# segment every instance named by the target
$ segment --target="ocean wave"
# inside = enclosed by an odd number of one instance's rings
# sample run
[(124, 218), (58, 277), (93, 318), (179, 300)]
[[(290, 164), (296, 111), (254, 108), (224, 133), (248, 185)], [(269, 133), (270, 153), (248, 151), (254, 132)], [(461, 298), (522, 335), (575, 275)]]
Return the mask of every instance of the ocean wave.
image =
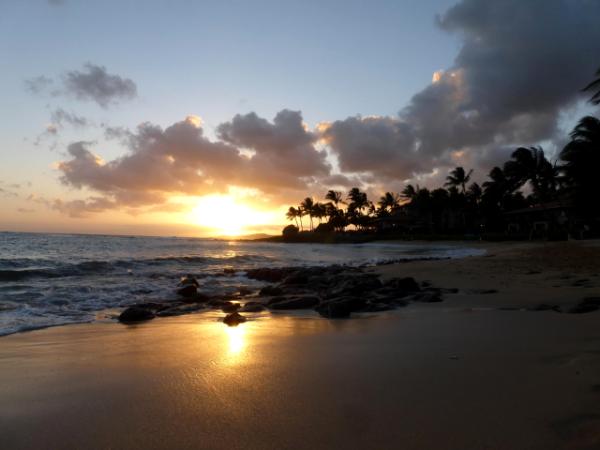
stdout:
[[(170, 256), (151, 258), (125, 259), (117, 260), (97, 260), (85, 261), (73, 264), (60, 264), (55, 267), (26, 267), (22, 258), (10, 269), (0, 269), (0, 282), (13, 282), (36, 278), (57, 278), (73, 276), (100, 275), (121, 269), (131, 269), (146, 266), (154, 266), (172, 263), (191, 265), (212, 265), (225, 266), (235, 264), (254, 263), (271, 261), (272, 259), (266, 256), (255, 254), (245, 254), (239, 255), (218, 257), (210, 256)], [(29, 260), (30, 263), (39, 263), (39, 260)], [(44, 261), (47, 265), (49, 261)]]

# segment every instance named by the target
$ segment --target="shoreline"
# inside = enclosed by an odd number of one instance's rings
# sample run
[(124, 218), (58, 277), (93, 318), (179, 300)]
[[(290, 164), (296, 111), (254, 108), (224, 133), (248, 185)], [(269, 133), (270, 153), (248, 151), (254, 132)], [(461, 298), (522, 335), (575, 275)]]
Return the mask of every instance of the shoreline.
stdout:
[(600, 330), (598, 326), (599, 312), (568, 314), (530, 308), (544, 302), (568, 307), (585, 297), (600, 297), (600, 242), (571, 243), (491, 245), (487, 256), (385, 265), (367, 269), (387, 278), (409, 276), (460, 291), (446, 294), (442, 303), (416, 303), (393, 311), (360, 315), (349, 319), (331, 320), (319, 317), (314, 311), (253, 313), (248, 321), (232, 329), (220, 322), (225, 313), (213, 311), (127, 325), (104, 321), (55, 327), (0, 337), (0, 446), (4, 448), (169, 448), (261, 449), (395, 448), (412, 449), (439, 448), (458, 450), (481, 448), (508, 449), (592, 449), (600, 447)]

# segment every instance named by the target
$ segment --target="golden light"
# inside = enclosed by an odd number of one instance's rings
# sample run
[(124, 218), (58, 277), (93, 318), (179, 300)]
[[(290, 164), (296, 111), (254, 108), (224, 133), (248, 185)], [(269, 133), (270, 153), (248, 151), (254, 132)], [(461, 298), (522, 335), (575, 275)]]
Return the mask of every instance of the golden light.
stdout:
[(225, 327), (224, 329), (228, 337), (228, 352), (230, 356), (237, 356), (242, 353), (246, 346), (246, 338), (245, 340), (246, 327), (242, 326), (238, 326), (236, 327)]
[(280, 222), (281, 218), (276, 216), (274, 212), (260, 211), (253, 208), (247, 204), (239, 202), (231, 195), (209, 195), (201, 198), (193, 209), (190, 214), (189, 221), (200, 226), (208, 228), (217, 235), (228, 236), (237, 236), (245, 233), (254, 231), (258, 226)]

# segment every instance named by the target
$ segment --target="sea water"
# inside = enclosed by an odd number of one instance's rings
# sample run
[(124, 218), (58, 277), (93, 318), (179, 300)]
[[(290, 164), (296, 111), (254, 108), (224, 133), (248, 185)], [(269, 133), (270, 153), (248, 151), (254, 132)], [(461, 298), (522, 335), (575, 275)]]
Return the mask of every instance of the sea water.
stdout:
[[(245, 270), (258, 267), (308, 266), (342, 264), (354, 266), (398, 260), (426, 258), (454, 258), (482, 254), (482, 250), (462, 245), (423, 243), (378, 242), (357, 244), (289, 244), (254, 241), (232, 241), (192, 238), (86, 235), (22, 233), (2, 232), (0, 236), (0, 335), (56, 325), (94, 321), (100, 312), (123, 307), (134, 303), (158, 300), (163, 301), (176, 298), (175, 290), (181, 277), (191, 275), (198, 279), (201, 292), (225, 294), (237, 292), (241, 286), (257, 288), (263, 284), (245, 277)], [(225, 269), (235, 269), (234, 275), (225, 273)]]

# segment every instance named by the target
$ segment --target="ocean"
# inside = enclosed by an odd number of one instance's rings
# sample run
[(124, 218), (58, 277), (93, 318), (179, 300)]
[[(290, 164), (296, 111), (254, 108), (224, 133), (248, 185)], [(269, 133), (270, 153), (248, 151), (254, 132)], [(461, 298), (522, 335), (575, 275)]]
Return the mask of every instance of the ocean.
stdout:
[[(64, 324), (90, 322), (128, 305), (140, 302), (175, 299), (175, 290), (181, 277), (192, 275), (199, 280), (201, 293), (236, 293), (241, 286), (257, 288), (264, 284), (245, 277), (244, 270), (260, 267), (306, 266), (341, 264), (354, 266), (406, 259), (447, 257), (454, 258), (482, 254), (483, 250), (460, 245), (384, 242), (353, 244), (290, 244), (244, 241), (232, 241), (191, 238), (50, 234), (0, 232), (0, 335)], [(233, 275), (225, 274), (225, 269), (237, 270)]]

